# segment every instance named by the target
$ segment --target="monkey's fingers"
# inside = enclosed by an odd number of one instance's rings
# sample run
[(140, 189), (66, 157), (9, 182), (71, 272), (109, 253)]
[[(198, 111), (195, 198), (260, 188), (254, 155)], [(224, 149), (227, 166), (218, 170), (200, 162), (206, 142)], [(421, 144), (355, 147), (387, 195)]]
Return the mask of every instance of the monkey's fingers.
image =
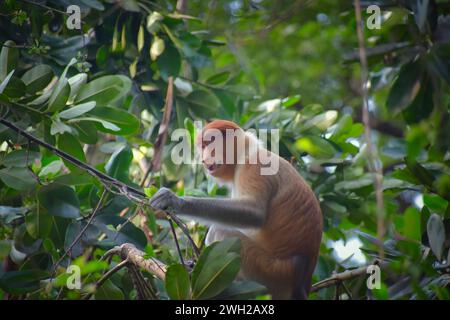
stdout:
[(157, 209), (159, 210), (154, 210), (154, 214), (157, 220), (158, 219), (166, 219), (168, 215), (165, 211), (161, 210)]

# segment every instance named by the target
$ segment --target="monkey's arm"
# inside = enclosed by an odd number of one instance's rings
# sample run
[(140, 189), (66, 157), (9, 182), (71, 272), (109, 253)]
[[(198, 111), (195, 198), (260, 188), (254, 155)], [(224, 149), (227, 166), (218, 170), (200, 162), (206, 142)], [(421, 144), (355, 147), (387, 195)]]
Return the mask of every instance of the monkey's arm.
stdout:
[(171, 210), (176, 214), (178, 214), (224, 224), (236, 227), (259, 227), (264, 223), (266, 214), (265, 206), (262, 201), (258, 202), (249, 198), (235, 199), (196, 198), (194, 197), (178, 197), (170, 190), (166, 188), (162, 188), (150, 199), (150, 204), (153, 208), (163, 210)]
[(195, 218), (200, 218), (215, 222), (221, 223), (236, 227), (259, 227), (264, 223), (266, 214), (263, 206), (255, 201), (248, 199), (227, 199), (205, 198), (183, 197), (184, 202), (178, 214), (189, 216)]

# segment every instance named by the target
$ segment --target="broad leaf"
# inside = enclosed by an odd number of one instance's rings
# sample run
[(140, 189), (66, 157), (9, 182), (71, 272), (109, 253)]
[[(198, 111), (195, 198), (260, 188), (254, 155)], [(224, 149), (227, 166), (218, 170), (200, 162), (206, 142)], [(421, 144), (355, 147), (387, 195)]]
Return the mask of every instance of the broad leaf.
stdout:
[(174, 264), (168, 267), (166, 274), (165, 283), (166, 290), (168, 294), (171, 299), (180, 300), (184, 300), (189, 298), (190, 288), (190, 282), (189, 275), (184, 266), (180, 264)]
[(49, 84), (53, 77), (53, 72), (51, 68), (47, 65), (42, 64), (34, 67), (26, 72), (21, 78), (26, 87), (26, 93), (32, 94), (41, 90), (42, 90)]
[(59, 117), (63, 119), (70, 119), (75, 118), (93, 109), (96, 105), (95, 101), (91, 101), (93, 102), (88, 102), (77, 105), (63, 111), (59, 114)]
[(83, 102), (92, 101), (97, 102), (97, 105), (106, 105), (112, 102), (124, 97), (130, 91), (131, 87), (131, 81), (128, 77), (121, 75), (112, 75), (108, 76), (104, 76), (96, 79), (82, 86), (82, 87), (76, 97), (75, 102), (78, 104)]
[(42, 188), (38, 194), (38, 198), (43, 207), (47, 209), (49, 214), (56, 216), (67, 218), (76, 218), (80, 217), (80, 212), (79, 208), (80, 204), (76, 194), (74, 190), (70, 187), (54, 183), (49, 185)]
[(28, 190), (36, 186), (37, 183), (36, 178), (28, 168), (16, 167), (10, 168), (4, 168), (0, 170), (0, 180), (8, 186), (14, 189), (23, 191)]

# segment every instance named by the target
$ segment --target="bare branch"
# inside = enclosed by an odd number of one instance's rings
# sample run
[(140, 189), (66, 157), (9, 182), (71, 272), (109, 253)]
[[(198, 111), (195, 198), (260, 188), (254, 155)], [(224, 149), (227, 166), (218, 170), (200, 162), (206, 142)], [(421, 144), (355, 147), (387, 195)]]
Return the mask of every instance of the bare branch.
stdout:
[(78, 242), (84, 234), (89, 226), (92, 222), (96, 214), (100, 208), (106, 195), (106, 189), (105, 189), (102, 194), (97, 204), (97, 205), (91, 214), (88, 221), (64, 253), (56, 263), (54, 264), (53, 269), (53, 276), (56, 271), (56, 269), (72, 249)]
[[(367, 274), (367, 266), (363, 266), (358, 268), (350, 270), (347, 270), (343, 272), (334, 274), (329, 278), (325, 279), (314, 284), (311, 288), (310, 292), (315, 292), (321, 289), (335, 285), (341, 285), (344, 281), (352, 279)], [(372, 264), (381, 265), (385, 265), (379, 260), (375, 260)], [(346, 287), (344, 289), (348, 291)]]
[[(124, 260), (109, 270), (96, 282), (95, 287), (95, 291), (108, 279), (115, 273), (122, 269), (124, 267), (128, 264), (128, 260)], [(93, 293), (89, 293), (82, 299), (84, 300), (88, 300), (92, 297)]]
[(144, 259), (145, 253), (137, 249), (133, 244), (126, 243), (112, 249), (105, 254), (104, 258), (111, 255), (116, 254), (120, 255), (122, 259), (138, 267), (147, 271), (158, 278), (164, 281), (167, 267), (164, 263), (154, 258)]
[(165, 101), (163, 117), (158, 132), (158, 136), (154, 145), (154, 155), (150, 165), (146, 172), (140, 186), (144, 186), (150, 172), (158, 172), (161, 168), (161, 160), (165, 143), (167, 139), (169, 124), (172, 111), (173, 101), (173, 77), (168, 77), (168, 83), (167, 92)]
[[(359, 53), (361, 68), (361, 80), (363, 104), (362, 112), (362, 116), (365, 129), (365, 135), (367, 146), (367, 159), (369, 170), (373, 173), (377, 210), (377, 236), (380, 241), (382, 241), (385, 231), (385, 224), (384, 219), (385, 215), (382, 184), (383, 174), (376, 146), (373, 145), (371, 134), (371, 128), (370, 113), (368, 107), (368, 71), (367, 56), (364, 41), (363, 27), (362, 22), (360, 0), (355, 0), (355, 11), (357, 26), (357, 31), (359, 47)], [(384, 254), (383, 249), (380, 247), (379, 257), (383, 258)]]

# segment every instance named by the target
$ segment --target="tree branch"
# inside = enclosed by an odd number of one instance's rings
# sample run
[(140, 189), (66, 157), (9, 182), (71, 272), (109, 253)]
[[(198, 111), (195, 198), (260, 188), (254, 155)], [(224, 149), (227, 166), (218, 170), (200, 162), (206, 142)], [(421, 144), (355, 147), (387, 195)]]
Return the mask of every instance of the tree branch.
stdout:
[(133, 244), (126, 243), (119, 246), (117, 246), (105, 253), (104, 258), (113, 255), (120, 255), (121, 259), (126, 261), (136, 266), (145, 270), (160, 279), (164, 281), (165, 279), (165, 274), (167, 269), (166, 265), (162, 262), (154, 258), (144, 259), (145, 253), (137, 249)]
[[(367, 270), (368, 266), (364, 266), (351, 270), (347, 270), (343, 272), (334, 274), (330, 277), (326, 279), (320, 281), (312, 285), (310, 292), (315, 292), (321, 289), (340, 284), (344, 281), (352, 279), (367, 274)], [(377, 265), (381, 266), (385, 264), (379, 260), (375, 260), (371, 265)]]
[[(126, 197), (131, 201), (153, 209), (149, 204), (148, 199), (145, 193), (118, 180), (113, 178), (108, 175), (81, 161), (69, 154), (51, 145), (40, 139), (35, 137), (6, 119), (0, 118), (0, 123), (4, 125), (29, 140), (45, 148), (93, 176), (101, 182), (110, 192), (122, 195)], [(199, 256), (199, 249), (190, 235), (186, 226), (177, 216), (170, 212), (165, 212), (181, 229), (188, 239), (193, 249), (194, 255)]]
[[(360, 0), (354, 0), (355, 11), (359, 49), (359, 53), (361, 68), (361, 82), (363, 103), (362, 110), (362, 116), (365, 129), (365, 137), (367, 145), (367, 161), (369, 170), (374, 176), (374, 186), (376, 199), (377, 213), (377, 237), (381, 242), (385, 232), (385, 216), (382, 183), (383, 176), (381, 160), (378, 157), (377, 147), (373, 143), (371, 135), (370, 114), (368, 104), (368, 69), (367, 56), (364, 42), (364, 38)], [(383, 249), (380, 246), (379, 256), (383, 259), (384, 255)]]
[(54, 264), (53, 268), (52, 277), (56, 271), (56, 269), (59, 265), (72, 249), (78, 242), (86, 231), (89, 226), (92, 222), (96, 214), (100, 208), (103, 201), (106, 195), (106, 189), (105, 189), (102, 194), (97, 204), (97, 205), (91, 214), (88, 221), (81, 231), (79, 232), (77, 236), (69, 246), (68, 248), (57, 262)]

